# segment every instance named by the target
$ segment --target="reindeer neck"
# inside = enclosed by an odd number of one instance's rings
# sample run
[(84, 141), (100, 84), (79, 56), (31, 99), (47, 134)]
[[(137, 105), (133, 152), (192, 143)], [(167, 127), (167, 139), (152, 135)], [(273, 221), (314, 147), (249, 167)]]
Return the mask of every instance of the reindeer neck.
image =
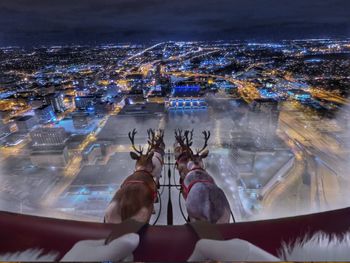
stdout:
[(188, 172), (189, 173), (193, 171), (197, 171), (198, 170), (203, 171), (207, 172), (206, 171), (203, 167), (199, 166), (195, 166), (191, 168)]
[(154, 152), (156, 152), (160, 154), (162, 156), (166, 155), (165, 154), (165, 150), (163, 148), (159, 147), (155, 148), (154, 147)]
[(136, 173), (143, 173), (151, 176), (152, 177), (153, 177), (152, 173), (153, 172), (148, 170), (143, 167), (136, 167), (135, 171), (133, 172)]

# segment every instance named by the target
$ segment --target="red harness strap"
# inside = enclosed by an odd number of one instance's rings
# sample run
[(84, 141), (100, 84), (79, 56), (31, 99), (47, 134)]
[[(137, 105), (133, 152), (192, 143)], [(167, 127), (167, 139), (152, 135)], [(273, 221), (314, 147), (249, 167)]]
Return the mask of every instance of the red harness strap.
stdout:
[(152, 173), (146, 170), (135, 170), (134, 173), (141, 172), (146, 174), (150, 176), (151, 176), (152, 180), (153, 178), (153, 177)]
[(204, 168), (200, 167), (196, 167), (194, 168), (193, 168), (190, 170), (189, 171), (186, 175), (187, 176), (190, 172), (198, 170), (205, 171), (206, 173), (206, 170)]
[(182, 186), (184, 197), (186, 200), (187, 198), (187, 197), (190, 192), (190, 191), (195, 184), (200, 183), (207, 183), (211, 184), (215, 183), (211, 180), (206, 180), (202, 179), (204, 180), (197, 179), (199, 180), (195, 180), (190, 183), (188, 187), (187, 188), (183, 182)]
[[(210, 180), (206, 179), (198, 179), (191, 182), (187, 188), (184, 182), (185, 178), (182, 181), (182, 189), (184, 196), (185, 199), (187, 199), (187, 197), (190, 191), (195, 184), (200, 183), (207, 183), (214, 184), (213, 180), (211, 178)], [(204, 169), (200, 167), (196, 167), (196, 168), (191, 169), (186, 175), (185, 177), (186, 177), (189, 173), (196, 170), (200, 170), (205, 171)]]

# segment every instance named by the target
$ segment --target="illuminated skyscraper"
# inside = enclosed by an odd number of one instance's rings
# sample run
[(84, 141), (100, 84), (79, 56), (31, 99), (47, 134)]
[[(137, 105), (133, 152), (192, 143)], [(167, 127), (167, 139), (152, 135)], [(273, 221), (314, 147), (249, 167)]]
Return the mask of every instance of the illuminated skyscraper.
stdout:
[(64, 98), (63, 94), (59, 93), (52, 93), (45, 96), (45, 101), (47, 105), (51, 105), (56, 113), (63, 112), (66, 110), (64, 104), (63, 98)]
[(54, 121), (56, 118), (53, 108), (51, 105), (45, 105), (41, 107), (34, 110), (35, 114), (37, 117), (40, 123), (42, 124), (46, 123), (50, 121)]

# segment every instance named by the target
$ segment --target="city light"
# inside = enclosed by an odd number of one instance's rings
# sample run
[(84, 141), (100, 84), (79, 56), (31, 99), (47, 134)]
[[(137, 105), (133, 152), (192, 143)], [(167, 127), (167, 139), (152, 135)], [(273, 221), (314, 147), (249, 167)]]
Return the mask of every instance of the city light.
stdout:
[[(178, 170), (171, 164), (175, 163), (174, 146), (177, 141), (173, 130), (194, 130), (191, 158), (202, 148), (204, 130), (212, 133), (207, 143), (208, 155), (203, 161), (205, 169), (225, 195), (237, 222), (297, 215), (333, 209), (347, 205), (346, 198), (349, 185), (347, 173), (350, 153), (349, 132), (349, 40), (329, 40), (287, 40), (272, 42), (217, 41), (181, 42), (172, 41), (153, 44), (126, 44), (95, 46), (66, 46), (42, 47), (36, 51), (14, 48), (6, 51), (7, 82), (0, 83), (0, 163), (2, 167), (0, 193), (9, 205), (4, 201), (4, 210), (13, 203), (18, 204), (17, 196), (26, 196), (20, 212), (71, 219), (102, 222), (108, 205), (123, 183), (137, 168), (130, 152), (134, 151), (128, 133), (136, 128), (135, 146), (143, 148), (143, 155), (149, 150), (147, 129), (164, 129), (165, 149), (158, 151), (169, 153), (170, 163), (162, 167), (161, 187), (165, 187), (170, 172), (171, 184), (178, 184)], [(174, 225), (185, 224), (178, 203), (172, 203), (174, 211)], [(164, 205), (157, 224), (168, 224)], [(155, 221), (161, 205), (155, 202), (151, 222)], [(161, 204), (168, 203), (167, 195), (160, 194)], [(30, 71), (25, 65), (30, 64), (27, 56), (36, 64)], [(19, 205), (13, 205), (11, 212), (19, 212)], [(171, 195), (179, 194), (178, 188), (170, 190)], [(56, 57), (66, 57), (58, 63)], [(180, 196), (180, 204), (187, 201)]]

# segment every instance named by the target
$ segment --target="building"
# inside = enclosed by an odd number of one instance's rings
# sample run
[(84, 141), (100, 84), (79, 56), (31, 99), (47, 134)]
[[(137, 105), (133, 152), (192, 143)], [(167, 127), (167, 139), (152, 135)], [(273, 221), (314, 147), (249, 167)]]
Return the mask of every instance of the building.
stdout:
[(99, 144), (90, 144), (85, 150), (82, 155), (84, 162), (88, 163), (89, 164), (95, 164), (98, 158), (102, 157), (102, 152), (101, 145)]
[(68, 135), (63, 128), (39, 128), (30, 133), (32, 144), (30, 158), (33, 165), (40, 167), (56, 167), (63, 168), (68, 164), (69, 158), (67, 146), (65, 144), (68, 138)]
[(147, 103), (143, 104), (139, 104), (125, 105), (118, 115), (122, 116), (127, 115), (132, 116), (136, 116), (159, 115), (164, 114), (165, 108), (164, 109), (164, 104), (154, 103)]
[(257, 99), (249, 105), (250, 109), (248, 113), (248, 128), (252, 136), (255, 140), (256, 146), (263, 148), (273, 148), (273, 142), (276, 141), (276, 132), (278, 125), (279, 115), (278, 102), (273, 99)]
[(45, 96), (45, 101), (47, 105), (51, 105), (55, 112), (58, 113), (63, 112), (67, 109), (65, 109), (64, 100), (64, 96), (63, 94), (58, 92), (59, 93), (52, 93)]
[(166, 105), (169, 110), (176, 110), (197, 109), (207, 109), (208, 105), (205, 99), (202, 97), (201, 90), (200, 86), (177, 86), (172, 89), (171, 95)]
[(94, 105), (94, 113), (99, 114), (107, 114), (112, 111), (115, 110), (115, 104), (111, 102), (99, 102)]
[(83, 129), (89, 125), (91, 121), (91, 117), (88, 113), (76, 112), (71, 115), (72, 117), (73, 124), (74, 128), (79, 129)]
[(43, 105), (45, 106), (41, 106), (41, 107), (34, 110), (36, 116), (40, 124), (44, 124), (50, 122), (50, 121), (54, 121), (56, 120), (56, 116), (53, 109), (52, 105)]
[(75, 89), (76, 95), (80, 97), (88, 96), (90, 94), (90, 90), (86, 87), (79, 87)]
[(38, 146), (32, 147), (32, 151), (30, 157), (30, 159), (33, 165), (40, 167), (54, 167), (63, 168), (68, 164), (69, 158), (67, 147), (64, 145), (57, 145), (53, 146)]
[(153, 102), (160, 103), (164, 103), (164, 93), (161, 86), (159, 85), (152, 87), (147, 94), (147, 102)]
[(78, 97), (75, 97), (75, 104), (76, 108), (85, 110), (87, 108), (90, 106), (94, 105), (96, 100), (95, 96), (82, 96)]
[(99, 143), (101, 147), (101, 152), (102, 156), (108, 156), (114, 154), (113, 145), (111, 142), (107, 141), (100, 141)]
[(302, 90), (296, 89), (292, 89), (288, 91), (287, 94), (291, 97), (297, 100), (301, 101), (310, 100), (311, 98), (311, 94), (308, 92)]
[(32, 145), (35, 146), (43, 146), (58, 145), (62, 145), (67, 141), (68, 137), (69, 137), (64, 128), (60, 127), (56, 128), (38, 128), (31, 132), (30, 135), (32, 141)]
[(128, 95), (125, 99), (125, 103), (126, 105), (141, 104), (145, 103), (145, 98), (143, 89), (140, 87), (136, 87), (138, 88), (132, 88)]
[(31, 131), (38, 123), (38, 121), (36, 117), (35, 116), (27, 115), (25, 116), (23, 116), (14, 118), (16, 124), (19, 132), (24, 133)]

